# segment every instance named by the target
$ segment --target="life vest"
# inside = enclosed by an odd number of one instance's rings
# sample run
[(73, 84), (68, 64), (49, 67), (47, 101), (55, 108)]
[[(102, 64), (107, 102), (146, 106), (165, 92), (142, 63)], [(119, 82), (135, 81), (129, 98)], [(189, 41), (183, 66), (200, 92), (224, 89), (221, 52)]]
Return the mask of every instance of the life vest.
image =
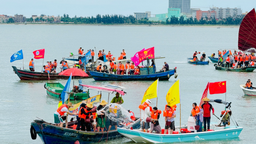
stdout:
[(232, 55), (231, 49), (230, 51), (229, 49), (229, 54)]
[(65, 104), (61, 105), (57, 110), (57, 112), (61, 115), (59, 116), (63, 116), (66, 112), (62, 112), (61, 109), (65, 107), (68, 109), (68, 106)]
[(139, 109), (144, 110), (148, 107), (150, 108), (150, 111), (152, 111), (152, 107), (151, 106), (150, 107), (148, 103), (144, 102), (143, 104), (139, 105)]
[(79, 63), (79, 65), (82, 65), (82, 62), (80, 58)]
[(227, 57), (226, 62), (230, 63), (230, 59), (231, 58)]
[(124, 70), (124, 65), (122, 63), (119, 67), (120, 70)]
[(114, 64), (115, 65), (112, 61), (110, 64), (111, 69), (112, 68), (114, 68)]
[(57, 67), (57, 62), (53, 62), (53, 67), (57, 68), (55, 67)]
[(250, 81), (249, 84), (247, 81), (246, 86), (246, 87), (250, 88), (252, 86)]
[(126, 64), (125, 67), (125, 69), (130, 69), (130, 65), (128, 64)]
[(64, 66), (67, 68), (68, 68), (68, 64), (66, 62)]
[(78, 115), (79, 118), (84, 119), (86, 118), (86, 115), (85, 114), (81, 114), (81, 110), (84, 109), (85, 112), (85, 108), (81, 107), (80, 108)]
[(118, 60), (122, 60), (123, 58), (122, 54), (119, 58), (118, 56)]
[(239, 56), (239, 62), (242, 62), (243, 60), (242, 56)]
[(117, 65), (115, 63), (114, 65), (114, 69), (116, 70), (117, 69)]
[(87, 119), (91, 117), (91, 110), (87, 111), (89, 110), (85, 109), (85, 114), (86, 112), (85, 119)]
[(249, 56), (245, 56), (245, 61), (249, 61)]
[(98, 72), (101, 68), (101, 66), (99, 64), (96, 69)]
[(172, 116), (174, 112), (173, 110), (166, 110), (166, 108), (163, 112), (163, 116), (166, 117), (172, 117)]
[(197, 59), (197, 57), (195, 57), (194, 56), (193, 61), (196, 61)]
[(222, 52), (220, 51), (217, 53), (220, 55), (222, 55)]
[(238, 61), (236, 60), (238, 60), (238, 56), (236, 54), (234, 57), (234, 60)]
[(200, 109), (197, 105), (194, 109), (193, 107), (191, 111), (192, 116), (196, 116), (198, 112), (199, 114), (200, 110)]
[(98, 55), (98, 57), (102, 57), (103, 56), (101, 52), (99, 52)]
[(123, 57), (127, 55), (126, 54), (125, 52), (122, 52), (122, 55)]
[(51, 67), (49, 65), (45, 65), (46, 70), (47, 69)]
[(131, 64), (130, 67), (133, 71), (135, 67), (135, 65), (133, 64)]
[(151, 118), (154, 119), (158, 119), (158, 115), (162, 114), (161, 113), (161, 110), (157, 110), (156, 114), (153, 110), (151, 113)]
[(140, 71), (139, 67), (138, 69), (137, 67), (135, 70), (135, 73), (139, 73)]
[(134, 122), (136, 120), (134, 112), (130, 111), (130, 113), (133, 115), (130, 117)]
[(97, 117), (97, 113), (95, 111), (93, 114), (92, 112), (93, 118), (94, 119), (98, 118)]
[(95, 52), (93, 50), (91, 53), (91, 56), (95, 56)]
[(107, 53), (109, 54), (105, 57), (111, 58), (112, 57), (111, 53)]
[(45, 72), (49, 71), (50, 73), (50, 68), (49, 67), (45, 67), (44, 72)]
[(233, 63), (232, 67), (235, 67), (236, 65), (236, 63)]
[(33, 66), (33, 61), (30, 61), (29, 64), (29, 66)]
[(254, 66), (255, 65), (254, 61), (251, 61), (251, 66)]
[(83, 55), (83, 51), (80, 49), (79, 50), (79, 54), (82, 55)]

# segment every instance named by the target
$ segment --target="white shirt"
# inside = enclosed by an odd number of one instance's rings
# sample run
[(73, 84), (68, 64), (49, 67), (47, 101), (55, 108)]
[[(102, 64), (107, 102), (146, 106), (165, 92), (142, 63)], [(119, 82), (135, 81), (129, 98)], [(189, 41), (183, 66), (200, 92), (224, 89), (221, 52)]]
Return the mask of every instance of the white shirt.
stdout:
[[(113, 112), (117, 111), (117, 107), (118, 108), (116, 104), (114, 103), (113, 102), (110, 106), (110, 108), (112, 108), (110, 111), (110, 115), (114, 117), (117, 116), (112, 112), (115, 111)], [(116, 112), (116, 114), (117, 114), (117, 113)]]
[[(65, 107), (63, 107), (61, 110), (61, 112), (66, 112), (64, 113), (68, 112), (68, 109)], [(60, 115), (56, 110), (54, 114)]]
[(150, 117), (150, 107), (148, 106), (145, 110), (141, 110), (141, 115), (140, 116), (141, 120), (145, 122), (147, 117)]

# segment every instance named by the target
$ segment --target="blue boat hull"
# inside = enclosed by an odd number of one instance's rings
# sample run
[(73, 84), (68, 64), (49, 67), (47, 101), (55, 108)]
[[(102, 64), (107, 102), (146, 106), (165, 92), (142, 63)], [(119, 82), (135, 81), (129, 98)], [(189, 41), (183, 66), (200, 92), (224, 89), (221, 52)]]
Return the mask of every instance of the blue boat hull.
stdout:
[(212, 63), (218, 63), (218, 58), (214, 58), (213, 56), (213, 58), (209, 56), (208, 58), (210, 59)]
[(131, 139), (136, 142), (141, 143), (149, 142), (154, 143), (161, 143), (180, 142), (187, 142), (198, 141), (211, 140), (226, 139), (230, 139), (234, 138), (239, 137), (240, 134), (243, 128), (242, 127), (234, 128), (236, 127), (230, 128), (232, 127), (224, 129), (214, 131), (200, 132), (196, 133), (176, 134), (169, 135), (167, 134), (158, 134), (141, 132), (136, 130), (132, 130), (120, 128), (118, 128), (118, 132), (127, 137)]
[(167, 80), (173, 75), (176, 73), (176, 69), (172, 69), (174, 70), (170, 70), (165, 72), (155, 73), (156, 74), (143, 75), (122, 75), (110, 74), (98, 72), (92, 71), (90, 71), (90, 75), (94, 78), (95, 81), (132, 81), (136, 80), (137, 81), (141, 81), (146, 80), (144, 81), (153, 80), (158, 80), (156, 79), (163, 80)]
[(209, 63), (209, 61), (193, 61), (193, 59), (192, 58), (188, 58), (188, 63), (198, 65), (208, 65)]

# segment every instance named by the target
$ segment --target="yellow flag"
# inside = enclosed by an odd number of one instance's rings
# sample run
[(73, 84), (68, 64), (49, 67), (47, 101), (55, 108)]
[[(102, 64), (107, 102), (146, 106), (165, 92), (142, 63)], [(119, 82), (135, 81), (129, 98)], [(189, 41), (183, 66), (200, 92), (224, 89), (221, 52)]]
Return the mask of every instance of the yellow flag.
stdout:
[(72, 105), (74, 106), (69, 109), (71, 111), (75, 110), (83, 103), (92, 103), (92, 104), (96, 102), (100, 102), (100, 100), (101, 96), (99, 95), (95, 95), (97, 96), (94, 96), (90, 98), (80, 102), (74, 105)]
[(172, 86), (169, 90), (166, 96), (166, 100), (168, 105), (171, 106), (175, 105), (176, 104), (180, 103), (180, 99), (179, 86), (179, 80), (177, 80)]
[(157, 97), (158, 85), (158, 78), (156, 81), (151, 84), (145, 92), (143, 98), (141, 102), (141, 105), (143, 103), (148, 99), (156, 98)]

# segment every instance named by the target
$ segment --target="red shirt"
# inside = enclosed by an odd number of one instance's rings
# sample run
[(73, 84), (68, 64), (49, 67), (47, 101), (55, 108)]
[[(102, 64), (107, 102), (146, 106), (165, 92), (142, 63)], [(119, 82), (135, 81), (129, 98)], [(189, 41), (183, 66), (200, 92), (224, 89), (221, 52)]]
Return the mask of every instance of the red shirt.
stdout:
[(206, 103), (202, 104), (203, 113), (203, 117), (211, 117), (210, 111), (212, 110), (212, 113), (214, 113), (214, 109), (210, 103), (208, 102), (209, 103), (204, 104)]

